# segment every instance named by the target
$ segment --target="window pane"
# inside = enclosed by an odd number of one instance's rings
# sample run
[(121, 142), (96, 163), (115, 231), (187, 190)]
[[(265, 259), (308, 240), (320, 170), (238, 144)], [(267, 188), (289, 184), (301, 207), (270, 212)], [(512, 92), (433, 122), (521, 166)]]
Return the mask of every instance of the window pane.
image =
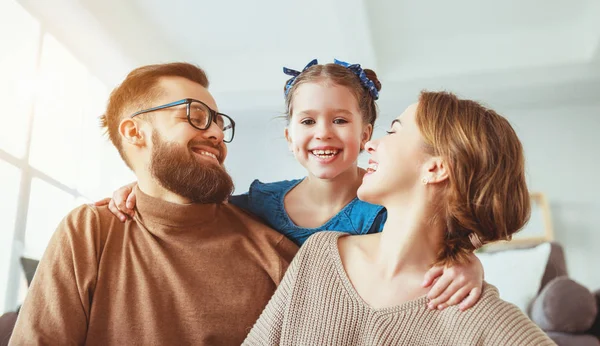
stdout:
[(1, 196), (0, 201), (0, 315), (5, 311), (4, 308), (9, 271), (10, 259), (12, 249), (15, 226), (19, 189), (21, 176), (18, 168), (9, 164), (4, 161), (0, 160), (0, 191)]
[(0, 127), (0, 149), (4, 150), (17, 157), (23, 157), (25, 152), (27, 130), (29, 123), (33, 93), (35, 86), (34, 74), (38, 48), (40, 27), (38, 22), (26, 11), (13, 0), (1, 0), (0, 5), (0, 41), (4, 48), (0, 50), (0, 103), (2, 107), (0, 114), (0, 123), (4, 125)]
[(76, 187), (78, 191), (86, 197), (94, 201), (111, 195), (112, 191), (123, 185), (136, 180), (133, 174), (127, 167), (106, 135), (102, 135), (104, 130), (99, 127), (99, 116), (104, 113), (108, 97), (108, 90), (98, 79), (90, 77), (86, 106), (83, 111), (82, 130), (82, 147), (85, 148), (77, 162), (79, 163), (79, 172)]
[(87, 93), (87, 71), (59, 42), (50, 35), (46, 33), (43, 44), (40, 71), (40, 89), (36, 98), (33, 126), (30, 162), (36, 168), (51, 176), (67, 186), (74, 187), (76, 178), (79, 154), (84, 149), (82, 145), (81, 130), (82, 111)]
[(34, 178), (32, 182), (30, 199), (26, 230), (24, 256), (37, 259), (41, 258), (48, 242), (62, 219), (75, 207), (75, 200), (74, 196), (42, 180)]

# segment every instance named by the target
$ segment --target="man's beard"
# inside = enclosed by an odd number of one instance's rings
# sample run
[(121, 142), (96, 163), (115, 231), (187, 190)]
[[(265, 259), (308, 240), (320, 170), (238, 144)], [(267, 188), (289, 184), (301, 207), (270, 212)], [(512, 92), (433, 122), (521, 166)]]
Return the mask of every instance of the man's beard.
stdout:
[[(155, 130), (152, 135), (153, 150), (150, 165), (150, 171), (153, 177), (166, 189), (190, 200), (194, 203), (222, 203), (232, 194), (234, 187), (232, 179), (226, 171), (224, 167), (216, 163), (200, 162), (189, 148), (162, 140)], [(213, 147), (210, 143), (206, 141), (203, 145)]]

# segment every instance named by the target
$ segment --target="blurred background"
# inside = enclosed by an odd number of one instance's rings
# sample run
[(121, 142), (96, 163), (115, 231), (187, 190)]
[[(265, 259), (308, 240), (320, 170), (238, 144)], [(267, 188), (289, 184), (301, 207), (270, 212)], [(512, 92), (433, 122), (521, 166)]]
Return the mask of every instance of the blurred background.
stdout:
[(369, 0), (241, 1), (169, 0), (0, 0), (0, 313), (17, 308), (26, 293), (27, 284), (19, 261), (20, 257), (39, 258), (59, 221), (75, 206), (110, 196), (113, 190), (135, 179), (97, 125), (110, 92), (130, 70), (145, 64), (187, 60), (207, 70), (211, 85), (210, 89), (221, 110), (237, 121), (236, 137), (230, 148), (226, 164), (241, 194), (253, 180), (271, 181), (303, 177), (305, 172), (288, 151), (283, 134), (285, 122), (276, 118), (284, 112), (282, 65), (300, 70), (314, 57), (324, 64), (336, 58), (376, 70), (383, 86), (379, 103), (380, 115), (374, 136), (381, 136), (389, 123), (417, 98), (420, 89), (453, 91), (462, 97), (481, 101), (511, 120), (526, 150), (528, 180), (532, 191), (545, 193), (550, 205), (555, 240), (564, 246), (570, 276), (591, 289), (600, 288), (600, 185), (595, 175), (600, 169), (600, 2), (595, 0), (463, 0), (447, 1)]

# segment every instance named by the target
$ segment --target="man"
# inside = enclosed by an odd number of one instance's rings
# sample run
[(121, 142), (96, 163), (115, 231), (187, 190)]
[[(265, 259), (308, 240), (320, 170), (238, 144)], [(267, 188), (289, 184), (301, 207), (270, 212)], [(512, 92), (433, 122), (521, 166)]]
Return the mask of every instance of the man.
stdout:
[(106, 207), (81, 206), (73, 211), (62, 221), (48, 246), (21, 311), (11, 341), (12, 345), (46, 344), (51, 345), (83, 344), (92, 345), (240, 345), (274, 292), (297, 248), (291, 241), (225, 201), (232, 192), (234, 184), (222, 165), (227, 153), (225, 142), (232, 141), (235, 123), (226, 115), (218, 113), (216, 103), (207, 89), (208, 81), (202, 70), (185, 62), (141, 67), (135, 70), (112, 92), (103, 122), (111, 140), (137, 178), (137, 208), (134, 218), (124, 223), (119, 222)]

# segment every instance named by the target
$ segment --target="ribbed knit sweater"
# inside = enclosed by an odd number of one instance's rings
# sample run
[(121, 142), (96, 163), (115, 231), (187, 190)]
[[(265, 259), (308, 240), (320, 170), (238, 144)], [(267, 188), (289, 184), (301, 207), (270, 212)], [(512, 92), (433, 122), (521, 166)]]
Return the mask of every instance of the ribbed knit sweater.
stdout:
[(343, 267), (338, 247), (338, 238), (345, 234), (336, 232), (321, 232), (309, 238), (292, 262), (281, 284), (246, 339), (243, 345), (503, 345), (556, 345), (533, 322), (514, 305), (499, 299), (498, 289), (484, 282), (483, 292), (478, 304), (463, 313), (454, 306), (441, 311), (427, 309), (426, 295), (393, 307), (376, 309), (371, 307), (361, 298), (352, 285)]

